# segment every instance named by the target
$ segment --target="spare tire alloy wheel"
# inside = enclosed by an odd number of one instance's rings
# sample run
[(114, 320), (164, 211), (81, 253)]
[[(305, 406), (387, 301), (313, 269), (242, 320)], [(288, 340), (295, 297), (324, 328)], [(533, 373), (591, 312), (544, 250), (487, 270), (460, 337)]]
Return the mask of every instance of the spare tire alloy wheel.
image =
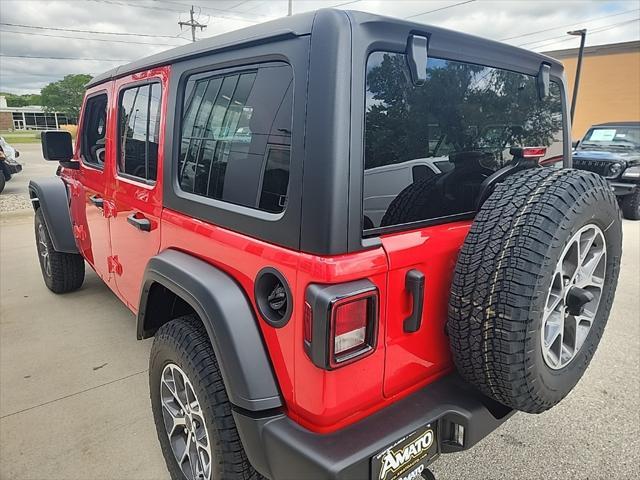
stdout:
[(161, 375), (160, 394), (164, 424), (171, 448), (177, 462), (186, 478), (190, 480), (211, 480), (211, 444), (200, 404), (190, 381), (185, 372), (177, 365), (170, 363), (164, 367)]
[(567, 169), (558, 170), (544, 167), (516, 173), (497, 186), (478, 212), (459, 254), (452, 284), (447, 325), (454, 361), (461, 376), (487, 396), (514, 409), (530, 413), (540, 413), (554, 406), (569, 394), (587, 369), (603, 334), (614, 297), (620, 267), (622, 235), (620, 211), (615, 197), (603, 178), (590, 172)]
[(588, 224), (580, 229), (569, 241), (559, 259), (549, 292), (541, 328), (543, 357), (547, 365), (553, 369), (562, 369), (574, 359), (587, 338), (599, 306), (606, 274), (606, 241), (602, 230), (594, 224)]

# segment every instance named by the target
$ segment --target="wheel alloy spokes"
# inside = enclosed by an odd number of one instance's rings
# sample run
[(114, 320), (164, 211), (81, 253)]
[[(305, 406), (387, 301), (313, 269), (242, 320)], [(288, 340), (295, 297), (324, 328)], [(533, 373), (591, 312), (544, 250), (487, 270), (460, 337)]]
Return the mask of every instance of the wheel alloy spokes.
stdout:
[[(566, 245), (559, 259), (548, 293), (543, 316), (541, 335), (543, 357), (550, 368), (559, 369), (569, 364), (576, 356), (587, 338), (597, 312), (606, 274), (606, 244), (603, 232), (597, 226), (590, 224), (579, 230)], [(578, 300), (578, 310), (576, 310), (576, 298), (584, 300)]]
[(183, 473), (188, 480), (209, 480), (211, 476), (211, 450), (209, 438), (201, 407), (191, 383), (183, 370), (174, 364), (167, 364), (162, 372), (160, 390), (163, 417), (165, 429), (175, 458)]
[(41, 223), (38, 227), (38, 249), (41, 260), (42, 265), (47, 276), (51, 278), (51, 265), (48, 245), (47, 244), (45, 231), (44, 227)]

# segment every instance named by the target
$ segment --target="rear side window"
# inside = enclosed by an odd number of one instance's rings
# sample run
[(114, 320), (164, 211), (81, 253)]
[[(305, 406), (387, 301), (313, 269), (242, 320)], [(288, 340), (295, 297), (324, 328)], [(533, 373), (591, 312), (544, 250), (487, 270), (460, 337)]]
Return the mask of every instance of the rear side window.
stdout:
[(106, 123), (107, 117), (107, 94), (103, 93), (88, 98), (85, 104), (82, 123), (81, 142), (81, 154), (83, 162), (98, 168), (102, 168), (104, 164), (105, 158)]
[(286, 64), (269, 64), (249, 70), (221, 75), (209, 74), (192, 75), (188, 80), (185, 87), (179, 163), (179, 185), (183, 191), (273, 213), (281, 213), (286, 207), (289, 177), (293, 84), (293, 74), (290, 66)]
[(160, 83), (152, 83), (123, 90), (120, 95), (119, 114), (119, 151), (118, 170), (120, 174), (154, 182), (157, 175), (158, 145), (159, 141), (161, 87)]
[(427, 79), (424, 85), (417, 87), (412, 84), (404, 53), (373, 52), (367, 62), (365, 127), (364, 230), (429, 221), (473, 214), (482, 181), (513, 159), (508, 150), (513, 146), (547, 146), (547, 158), (563, 154), (563, 109), (559, 84), (551, 82), (551, 95), (540, 100), (537, 93), (535, 77), (501, 69), (429, 57), (427, 67)]

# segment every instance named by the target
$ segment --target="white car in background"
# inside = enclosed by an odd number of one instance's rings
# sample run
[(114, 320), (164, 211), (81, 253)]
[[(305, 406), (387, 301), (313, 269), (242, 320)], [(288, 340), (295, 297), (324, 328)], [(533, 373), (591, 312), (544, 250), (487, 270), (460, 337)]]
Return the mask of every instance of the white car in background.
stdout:
[(3, 137), (0, 137), (0, 192), (3, 191), (6, 181), (10, 180), (14, 174), (21, 172), (23, 166), (16, 161), (19, 156), (19, 152), (5, 141)]
[(448, 160), (448, 156), (439, 157), (419, 158), (395, 164), (386, 165), (365, 170), (364, 195), (364, 208), (365, 224), (363, 228), (367, 229), (379, 227), (383, 217), (393, 199), (406, 187), (423, 178), (447, 172), (453, 168), (453, 164)]

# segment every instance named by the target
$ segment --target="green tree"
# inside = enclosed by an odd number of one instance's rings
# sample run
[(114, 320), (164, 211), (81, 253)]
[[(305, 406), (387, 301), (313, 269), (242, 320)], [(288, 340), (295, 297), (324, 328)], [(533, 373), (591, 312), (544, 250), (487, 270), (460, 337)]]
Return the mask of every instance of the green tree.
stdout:
[(62, 80), (48, 84), (41, 91), (41, 99), (42, 105), (47, 112), (61, 112), (71, 117), (78, 117), (82, 103), (83, 97), (86, 89), (85, 85), (90, 81), (92, 77), (86, 74), (71, 74), (65, 76)]
[(40, 105), (41, 100), (40, 95), (36, 94), (25, 94), (21, 95), (9, 93), (0, 92), (0, 95), (5, 97), (7, 102), (7, 107), (22, 107), (30, 105)]

